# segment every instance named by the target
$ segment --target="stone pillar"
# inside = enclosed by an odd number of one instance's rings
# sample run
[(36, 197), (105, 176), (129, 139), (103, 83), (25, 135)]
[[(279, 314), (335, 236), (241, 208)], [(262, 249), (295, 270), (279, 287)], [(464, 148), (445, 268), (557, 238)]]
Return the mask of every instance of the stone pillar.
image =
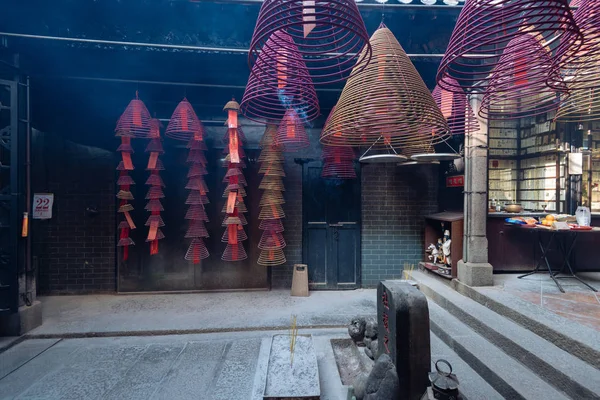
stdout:
[(486, 235), (487, 215), (487, 198), (488, 182), (487, 178), (488, 162), (487, 154), (488, 144), (488, 120), (478, 116), (481, 100), (479, 96), (475, 95), (471, 97), (471, 103), (479, 124), (479, 130), (465, 135), (465, 183), (464, 206), (464, 224), (463, 259), (458, 261), (458, 280), (469, 286), (493, 286), (493, 268), (488, 262), (488, 243)]

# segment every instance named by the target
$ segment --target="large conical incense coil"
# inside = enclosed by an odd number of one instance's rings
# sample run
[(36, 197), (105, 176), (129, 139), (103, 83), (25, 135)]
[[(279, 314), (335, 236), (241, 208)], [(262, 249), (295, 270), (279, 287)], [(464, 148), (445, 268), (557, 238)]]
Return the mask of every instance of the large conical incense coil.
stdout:
[(335, 161), (325, 162), (323, 166), (321, 176), (325, 178), (349, 179), (353, 179), (357, 177), (353, 161), (343, 160), (337, 162)]
[(282, 207), (278, 204), (275, 204), (270, 206), (262, 208), (259, 215), (259, 219), (278, 219), (285, 218), (285, 214)]
[(207, 171), (205, 166), (199, 163), (194, 163), (190, 168), (187, 175), (188, 178), (197, 177), (202, 176), (208, 174), (208, 171)]
[(424, 130), (435, 134), (427, 139), (439, 144), (450, 137), (446, 121), (424, 82), (407, 55), (390, 30), (382, 24), (371, 37), (371, 44), (373, 48), (373, 59), (364, 72), (348, 80), (332, 113), (321, 135), (321, 142), (326, 145), (345, 146), (371, 146), (375, 149), (400, 147), (424, 140), (418, 133)]
[(282, 181), (281, 177), (273, 176), (265, 176), (262, 180), (259, 186), (259, 189), (264, 190), (270, 190), (285, 191), (285, 188)]
[(204, 128), (193, 109), (192, 105), (184, 98), (177, 106), (171, 117), (165, 133), (166, 136), (176, 140), (188, 141), (194, 137), (194, 135), (204, 135)]
[[(290, 36), (288, 48), (295, 43), (316, 85), (342, 81), (351, 75), (360, 73), (370, 61), (371, 51), (365, 26), (354, 0), (319, 0), (315, 1), (295, 0), (267, 0), (262, 3), (250, 47), (249, 64), (254, 66), (262, 52), (278, 50), (267, 47), (269, 38), (277, 31), (284, 31)], [(301, 81), (304, 71), (286, 69), (282, 61), (289, 55), (280, 51), (270, 56), (281, 63), (277, 67), (276, 76), (285, 84)]]
[(228, 244), (221, 258), (224, 261), (231, 262), (242, 261), (248, 258), (247, 254), (242, 244), (240, 243), (238, 244)]
[[(473, 110), (465, 93), (458, 90), (452, 92), (442, 88), (437, 84), (432, 93), (434, 99), (441, 111), (448, 124), (451, 135), (463, 135), (468, 133), (477, 131), (479, 128), (479, 124)], [(455, 80), (451, 84), (459, 86)], [(444, 78), (453, 81), (451, 77)]]
[(263, 174), (266, 176), (270, 176), (285, 177), (286, 175), (282, 165), (280, 162), (263, 162), (259, 170), (259, 174)]
[(266, 266), (275, 266), (285, 264), (287, 260), (286, 261), (285, 255), (282, 249), (277, 249), (275, 250), (264, 250), (260, 252), (259, 258), (257, 262), (259, 265)]
[[(553, 56), (564, 66), (581, 45), (581, 34), (570, 10), (567, 0), (468, 0), (463, 7), (438, 70), (437, 83), (446, 90), (460, 92), (469, 88), (483, 91), (487, 86), (493, 69), (502, 68), (501, 56), (510, 41), (520, 35), (519, 29), (527, 27), (526, 32), (535, 35), (541, 35), (540, 42), (546, 44), (559, 40), (564, 43)], [(538, 48), (519, 49), (534, 58)]]
[(190, 150), (190, 151), (186, 160), (187, 163), (199, 163), (205, 166), (206, 166), (207, 162), (204, 152), (200, 150)]
[(148, 199), (160, 199), (165, 197), (164, 193), (161, 186), (153, 186), (151, 187), (150, 187), (147, 193), (145, 198)]
[(282, 234), (278, 232), (272, 231), (264, 231), (261, 237), (260, 241), (258, 245), (259, 249), (264, 250), (270, 250), (281, 249), (286, 247), (286, 243), (284, 238)]
[(154, 152), (161, 154), (164, 154), (164, 150), (161, 139), (159, 138), (155, 138), (151, 140), (150, 140), (148, 144), (145, 149), (145, 152), (149, 153)]
[(161, 227), (165, 226), (164, 222), (161, 216), (159, 215), (150, 215), (147, 220), (145, 224), (145, 226), (149, 226), (154, 223), (159, 227)]
[(288, 109), (280, 123), (276, 135), (274, 144), (280, 148), (285, 152), (295, 152), (310, 147), (310, 142), (302, 121), (297, 112), (292, 109)]
[(259, 229), (262, 230), (267, 230), (277, 232), (283, 232), (284, 228), (281, 219), (270, 219), (268, 220), (260, 220)]
[(154, 199), (152, 200), (151, 200), (146, 204), (145, 209), (147, 211), (164, 211), (164, 209), (159, 199)]
[(185, 189), (192, 190), (198, 190), (202, 193), (208, 193), (209, 191), (207, 186), (203, 178), (201, 177), (195, 177), (189, 179)]
[(126, 173), (122, 173), (119, 177), (117, 181), (117, 185), (120, 186), (130, 186), (135, 184), (134, 180), (128, 175)]
[(260, 207), (269, 206), (275, 204), (280, 204), (280, 205), (285, 203), (284, 197), (280, 191), (268, 190), (266, 190), (263, 194), (260, 201), (259, 206)]
[(191, 261), (195, 264), (200, 263), (200, 260), (205, 259), (209, 257), (209, 253), (202, 239), (194, 239), (191, 243), (185, 256), (185, 260)]
[(158, 186), (165, 187), (165, 185), (160, 175), (154, 174), (153, 174), (149, 176), (145, 183), (146, 185), (153, 186)]
[(274, 143), (277, 132), (278, 127), (274, 124), (267, 124), (264, 132), (259, 142), (259, 147), (263, 149), (265, 149), (271, 147)]
[[(291, 108), (299, 111), (304, 122), (312, 121), (319, 116), (319, 105), (317, 95), (309, 71), (292, 38), (283, 31), (276, 31), (269, 38), (251, 71), (242, 102), (242, 113), (249, 119), (260, 122), (282, 119), (287, 109)], [(290, 78), (290, 74), (296, 75)]]
[(208, 238), (209, 236), (208, 232), (205, 225), (205, 222), (200, 220), (191, 220), (187, 231), (184, 238)]
[(226, 198), (227, 197), (228, 197), (230, 192), (232, 191), (236, 191), (240, 197), (246, 197), (247, 194), (243, 186), (237, 185), (238, 184), (234, 185), (228, 185), (224, 192), (222, 197)]
[(151, 115), (143, 102), (139, 99), (136, 91), (136, 98), (131, 101), (119, 119), (115, 131), (117, 136), (123, 136), (137, 138), (149, 138), (151, 129)]
[(118, 211), (120, 213), (124, 213), (129, 212), (134, 210), (132, 209), (134, 209), (132, 205), (127, 203), (128, 204), (123, 204), (119, 206)]
[[(235, 206), (236, 209), (241, 213), (246, 213), (249, 211), (248, 210), (244, 202), (242, 201), (236, 201)], [(221, 212), (224, 213), (228, 212), (227, 211), (227, 203), (225, 203), (222, 208)]]
[(323, 146), (321, 158), (324, 160), (329, 160), (338, 162), (343, 160), (348, 161), (352, 161), (356, 159), (356, 155), (354, 151), (351, 147), (339, 146)]
[[(528, 33), (521, 33), (513, 38), (507, 45), (498, 65), (493, 71), (487, 88), (484, 94), (479, 113), (483, 118), (492, 119), (518, 119), (543, 114), (557, 109), (559, 104), (556, 92), (547, 86), (548, 74), (552, 62), (548, 51), (540, 44), (539, 39)], [(563, 83), (563, 91), (566, 91), (566, 87)], [(533, 47), (538, 50), (532, 52)]]
[(190, 205), (190, 206), (187, 211), (185, 217), (185, 219), (190, 220), (201, 220), (206, 222), (210, 222), (209, 221), (207, 214), (203, 205), (199, 204), (200, 205)]
[(191, 204), (206, 204), (210, 203), (208, 196), (204, 195), (201, 194), (200, 191), (190, 191), (186, 200), (186, 204), (190, 205)]
[(118, 199), (125, 200), (134, 200), (134, 196), (133, 195), (130, 191), (120, 190), (119, 191), (116, 196)]
[(229, 236), (230, 236), (231, 232), (235, 232), (236, 237), (234, 241), (241, 242), (247, 240), (248, 238), (247, 234), (246, 234), (244, 229), (238, 229), (238, 227), (236, 227), (230, 231), (229, 229), (226, 229), (223, 234), (221, 240), (224, 243), (229, 243), (231, 240)]

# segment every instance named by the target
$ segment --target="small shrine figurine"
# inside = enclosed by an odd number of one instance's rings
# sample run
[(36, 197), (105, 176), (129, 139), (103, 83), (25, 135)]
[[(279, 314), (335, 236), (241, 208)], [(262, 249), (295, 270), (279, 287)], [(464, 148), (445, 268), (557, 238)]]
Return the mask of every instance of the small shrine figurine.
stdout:
[(432, 242), (428, 247), (426, 251), (428, 260), (434, 263), (437, 261), (438, 255), (439, 253), (436, 247)]
[(443, 247), (443, 242), (441, 238), (438, 238), (437, 244), (436, 246), (438, 254), (437, 255), (437, 259), (433, 262), (436, 263), (442, 263), (444, 262)]
[(445, 230), (444, 235), (443, 243), (442, 245), (443, 263), (447, 265), (447, 266), (451, 266), (452, 263), (451, 258), (451, 254), (450, 250), (451, 244), (450, 234), (449, 230)]

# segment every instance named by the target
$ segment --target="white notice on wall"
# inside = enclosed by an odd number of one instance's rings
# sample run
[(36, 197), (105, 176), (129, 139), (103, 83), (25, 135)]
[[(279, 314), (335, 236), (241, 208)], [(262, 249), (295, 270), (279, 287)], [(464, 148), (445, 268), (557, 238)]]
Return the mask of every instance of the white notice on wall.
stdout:
[(34, 194), (33, 201), (33, 219), (52, 219), (52, 211), (54, 196), (52, 193), (38, 193)]
[(570, 153), (569, 156), (569, 175), (582, 175), (583, 169), (583, 154), (581, 153)]

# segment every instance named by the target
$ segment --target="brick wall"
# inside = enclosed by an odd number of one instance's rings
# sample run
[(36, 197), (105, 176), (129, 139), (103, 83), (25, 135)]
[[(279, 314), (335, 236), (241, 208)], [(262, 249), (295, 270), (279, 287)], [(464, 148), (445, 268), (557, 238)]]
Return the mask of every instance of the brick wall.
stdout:
[[(38, 259), (39, 289), (42, 294), (67, 294), (115, 291), (115, 188), (114, 153), (61, 140), (58, 135), (40, 134), (34, 135), (33, 148), (33, 192), (53, 192), (55, 196), (52, 220), (34, 220), (32, 225), (33, 253)], [(99, 212), (93, 215), (88, 212), (87, 208), (94, 208)]]
[(434, 166), (411, 166), (399, 167), (394, 164), (375, 164), (362, 166), (362, 287), (374, 287), (381, 280), (401, 277), (404, 264), (416, 264), (423, 259), (423, 248), (424, 216), (438, 211), (437, 195), (438, 191), (438, 168)]

